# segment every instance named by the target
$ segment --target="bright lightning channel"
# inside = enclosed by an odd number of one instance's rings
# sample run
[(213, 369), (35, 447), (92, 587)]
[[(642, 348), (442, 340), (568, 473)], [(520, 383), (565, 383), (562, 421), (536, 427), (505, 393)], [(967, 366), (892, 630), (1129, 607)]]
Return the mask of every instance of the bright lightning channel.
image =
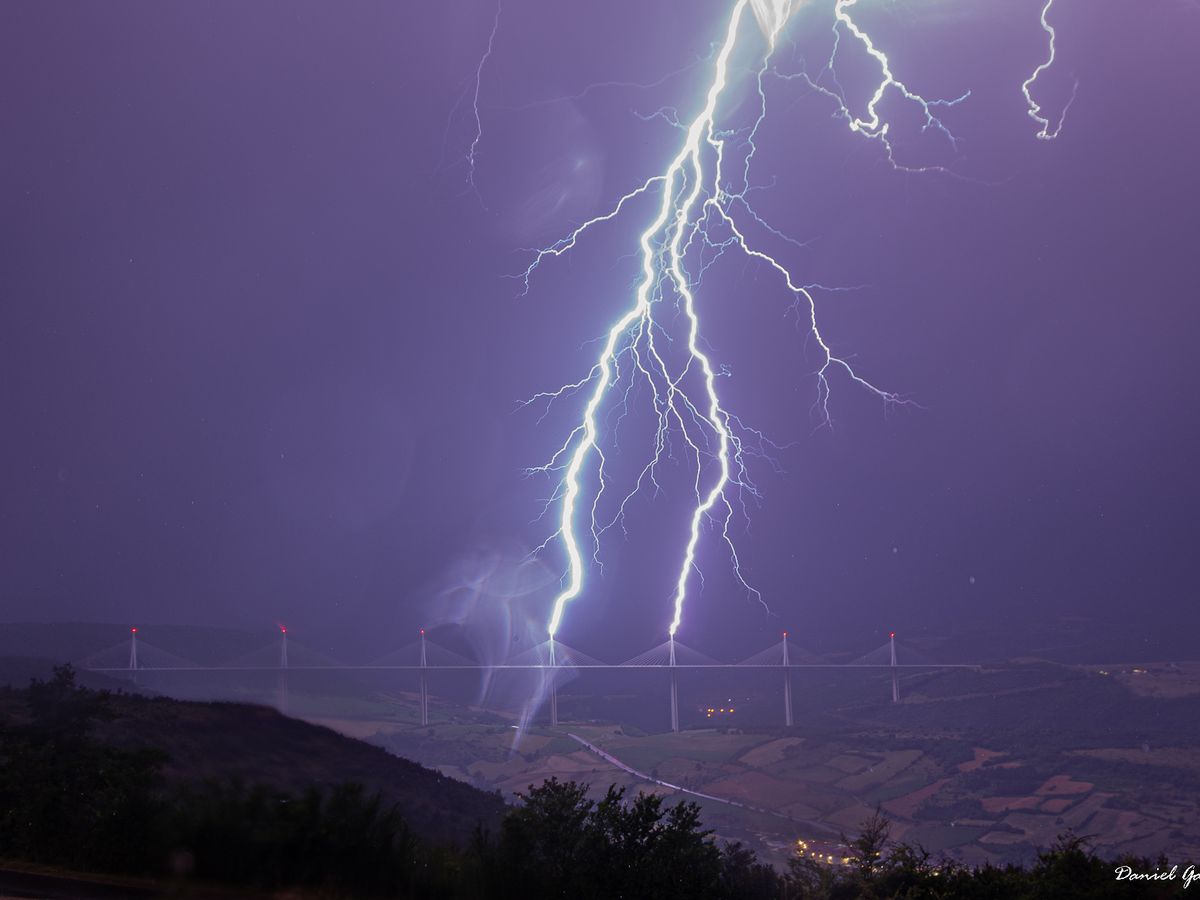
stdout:
[[(593, 561), (599, 564), (601, 535), (624, 520), (627, 503), (642, 490), (661, 490), (655, 474), (664, 456), (671, 456), (671, 435), (680, 434), (694, 468), (694, 504), (674, 589), (669, 633), (672, 639), (681, 625), (690, 577), (700, 574), (695, 561), (705, 520), (719, 525), (737, 579), (762, 604), (762, 596), (746, 582), (730, 532), (735, 496), (745, 512), (744, 495), (759, 496), (746, 470), (746, 457), (779, 448), (723, 407), (717, 392), (718, 371), (702, 346), (694, 293), (708, 267), (731, 247), (774, 271), (792, 296), (821, 355), (814, 406), (823, 425), (829, 426), (830, 377), (838, 372), (888, 405), (913, 403), (864, 379), (845, 358), (835, 355), (819, 328), (814, 286), (801, 282), (781, 261), (751, 243), (735, 211), (774, 236), (799, 247), (803, 245), (767, 224), (750, 205), (750, 167), (767, 107), (764, 77), (769, 74), (784, 81), (799, 80), (834, 103), (835, 113), (855, 133), (878, 142), (893, 168), (909, 172), (947, 172), (942, 166), (909, 167), (898, 163), (880, 106), (889, 90), (921, 108), (924, 131), (935, 130), (955, 149), (959, 141), (934, 110), (956, 107), (970, 96), (969, 91), (952, 100), (928, 99), (895, 76), (890, 59), (850, 14), (859, 0), (834, 0), (833, 48), (824, 69), (814, 78), (804, 71), (782, 75), (771, 66), (778, 36), (798, 4), (790, 0), (736, 0), (715, 64), (703, 109), (686, 126), (672, 107), (646, 118), (662, 117), (685, 133), (684, 143), (666, 168), (620, 198), (609, 211), (588, 220), (538, 252), (520, 277), (527, 293), (534, 273), (546, 261), (568, 254), (586, 233), (621, 216), (628, 205), (659, 192), (657, 213), (639, 237), (641, 273), (632, 306), (607, 330), (599, 356), (585, 377), (529, 399), (549, 403), (587, 391), (582, 418), (548, 462), (528, 472), (563, 473), (546, 509), (558, 501), (558, 528), (534, 553), (559, 539), (567, 556), (567, 568), (546, 628), (553, 644), (568, 605), (583, 591), (585, 560), (577, 523), (584, 494), (583, 479), (590, 473), (599, 483), (588, 507)], [(649, 386), (657, 421), (652, 454), (609, 520), (598, 512), (609, 481), (600, 438), (602, 404), (628, 374), (628, 384), (618, 405), (623, 420), (637, 378)], [(749, 131), (718, 131), (716, 117), (747, 8), (752, 8), (767, 39), (757, 77), (759, 115)], [(879, 67), (879, 79), (861, 115), (852, 112), (834, 68), (844, 34), (853, 38)], [(658, 343), (671, 337), (655, 311), (664, 305), (668, 284), (687, 323), (686, 362), (673, 371)], [(1053, 130), (1030, 95), (1030, 86), (1054, 61), (1054, 32), (1045, 19), (1053, 0), (1042, 9), (1041, 23), (1050, 36), (1050, 56), (1023, 85), (1031, 116), (1043, 126), (1038, 138), (1053, 139), (1062, 127), (1062, 115)], [(724, 175), (727, 139), (744, 134), (740, 186), (735, 192)], [(683, 383), (689, 375), (703, 384), (700, 395)], [(705, 485), (706, 460), (716, 463), (716, 475)], [(698, 271), (689, 271), (689, 258), (699, 253)], [(480, 138), (478, 128), (470, 159)]]
[[(913, 91), (893, 74), (888, 56), (876, 46), (870, 36), (858, 26), (848, 12), (859, 0), (837, 0), (834, 12), (836, 23), (840, 24), (865, 47), (866, 51), (879, 65), (882, 77), (866, 107), (868, 118), (850, 116), (849, 124), (851, 129), (879, 139), (887, 148), (890, 160), (893, 152), (887, 136), (889, 124), (881, 119), (878, 107), (889, 88), (899, 91), (905, 99), (915, 103), (922, 109), (925, 119), (922, 130), (936, 128), (956, 147), (957, 139), (933, 112), (933, 106), (952, 107), (966, 100), (970, 95), (969, 91), (954, 100), (929, 100)], [(832, 54), (827, 68), (833, 70), (834, 59)], [(838, 43), (835, 39), (833, 54), (837, 53)]]
[[(600, 534), (623, 516), (626, 502), (648, 482), (653, 483), (671, 431), (679, 432), (695, 465), (694, 494), (687, 539), (675, 584), (669, 633), (674, 636), (681, 624), (689, 580), (696, 568), (696, 555), (705, 519), (718, 520), (738, 578), (751, 595), (763, 599), (742, 577), (740, 563), (728, 529), (735, 510), (729, 496), (731, 487), (755, 493), (745, 471), (746, 437), (756, 438), (760, 448), (766, 439), (722, 408), (717, 389), (718, 372), (702, 346), (693, 288), (698, 280), (687, 270), (688, 251), (697, 242), (721, 252), (732, 245), (771, 267), (806, 310), (810, 331), (824, 357), (818, 371), (818, 402), (824, 422), (828, 423), (829, 374), (836, 367), (886, 403), (905, 403), (898, 395), (881, 390), (858, 375), (847, 361), (835, 355), (819, 331), (814, 295), (778, 259), (752, 246), (731, 212), (735, 202), (749, 210), (745, 189), (734, 195), (722, 188), (726, 138), (715, 126), (718, 102), (726, 88), (730, 61), (749, 0), (737, 0), (715, 62), (713, 78), (702, 109), (686, 128), (684, 143), (665, 170), (621, 198), (610, 211), (587, 221), (560, 240), (539, 251), (523, 275), (527, 290), (530, 276), (545, 259), (566, 254), (588, 230), (619, 216), (628, 202), (659, 190), (658, 212), (639, 237), (641, 274), (633, 305), (609, 328), (599, 358), (586, 378), (538, 396), (552, 400), (590, 387), (581, 420), (548, 463), (531, 471), (563, 471), (559, 489), (551, 501), (560, 500), (558, 529), (547, 542), (560, 538), (567, 557), (565, 582), (554, 602), (547, 629), (552, 639), (559, 631), (566, 607), (583, 589), (585, 560), (576, 522), (580, 515), (585, 467), (595, 450), (599, 486), (591, 505), (592, 543), (598, 548)], [(616, 518), (606, 523), (597, 520), (598, 502), (606, 487), (604, 452), (598, 446), (601, 407), (608, 393), (622, 377), (622, 365), (650, 384), (659, 422), (653, 456), (640, 473), (632, 491), (621, 501)], [(677, 372), (671, 370), (655, 339), (666, 332), (654, 315), (668, 283), (687, 321), (687, 360)], [(786, 4), (770, 16), (764, 68), (787, 16)], [(682, 382), (690, 374), (699, 374), (703, 393), (693, 396)], [(705, 458), (716, 461), (716, 478), (704, 485)], [(707, 228), (722, 224), (729, 236), (714, 243)], [(897, 83), (884, 63), (889, 85)]]
[[(912, 89), (895, 75), (889, 57), (850, 14), (859, 0), (835, 0), (832, 49), (824, 68), (814, 77), (803, 69), (790, 75), (771, 70), (770, 74), (784, 81), (800, 80), (813, 90), (831, 100), (836, 108), (835, 115), (846, 123), (851, 131), (876, 141), (881, 145), (891, 166), (898, 170), (915, 173), (950, 173), (941, 165), (910, 166), (897, 161), (890, 133), (891, 125), (882, 115), (879, 106), (890, 91), (898, 92), (905, 100), (918, 106), (923, 116), (921, 132), (937, 131), (950, 145), (952, 150), (958, 150), (959, 139), (942, 120), (935, 110), (956, 107), (971, 96), (970, 90), (953, 99), (929, 99)], [(879, 79), (865, 107), (865, 115), (854, 114), (836, 73), (836, 61), (841, 52), (843, 32), (856, 40), (879, 67)]]
[(1048, 117), (1043, 114), (1042, 107), (1032, 98), (1032, 87), (1040, 75), (1054, 64), (1056, 53), (1056, 31), (1048, 22), (1048, 14), (1055, 0), (1047, 0), (1041, 11), (1040, 20), (1041, 26), (1048, 36), (1048, 58), (1039, 65), (1022, 85), (1022, 91), (1028, 107), (1027, 114), (1041, 127), (1035, 136), (1041, 140), (1053, 140), (1059, 136), (1069, 109), (1076, 97), (1079, 85), (1078, 78), (1074, 80), (1071, 94), (1053, 128)]

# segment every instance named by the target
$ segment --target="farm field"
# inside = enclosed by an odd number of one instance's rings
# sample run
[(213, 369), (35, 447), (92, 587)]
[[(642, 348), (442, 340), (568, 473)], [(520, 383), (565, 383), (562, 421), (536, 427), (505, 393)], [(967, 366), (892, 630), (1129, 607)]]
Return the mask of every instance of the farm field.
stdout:
[[(840, 708), (833, 697), (828, 714), (791, 729), (747, 724), (648, 734), (633, 726), (595, 721), (532, 725), (520, 734), (512, 716), (434, 703), (428, 728), (413, 724), (410, 707), (394, 716), (312, 717), (313, 721), (373, 741), (396, 753), (509, 798), (548, 777), (586, 782), (598, 798), (610, 785), (690, 799), (703, 807), (706, 824), (722, 839), (745, 841), (767, 858), (782, 864), (801, 842), (836, 857), (840, 834), (851, 834), (878, 806), (892, 821), (892, 837), (969, 863), (1027, 861), (1066, 830), (1088, 835), (1102, 853), (1168, 854), (1173, 860), (1200, 857), (1200, 753), (1189, 735), (1181, 734), (1177, 745), (1149, 745), (1142, 730), (1081, 730), (1070, 746), (1049, 748), (1006, 728), (1003, 708), (995, 717), (995, 732), (941, 727), (930, 711), (943, 706), (952, 725), (960, 703), (996, 686), (997, 704), (1020, 703), (1027, 711), (1057, 700), (1064, 683), (1083, 702), (1112, 702), (1114, 690), (1131, 704), (1196, 702), (1194, 695), (1180, 699), (1177, 670), (1164, 670), (1170, 690), (1155, 689), (1152, 672), (1139, 677), (1137, 692), (1121, 683), (1134, 677), (1083, 677), (1066, 666), (1019, 672), (1020, 692), (1005, 689), (1019, 677), (1009, 670), (971, 678), (956, 686), (937, 676), (910, 683), (904, 703), (864, 705), (855, 693)], [(583, 740), (620, 765), (584, 747)], [(394, 695), (391, 699), (404, 706), (408, 695)]]

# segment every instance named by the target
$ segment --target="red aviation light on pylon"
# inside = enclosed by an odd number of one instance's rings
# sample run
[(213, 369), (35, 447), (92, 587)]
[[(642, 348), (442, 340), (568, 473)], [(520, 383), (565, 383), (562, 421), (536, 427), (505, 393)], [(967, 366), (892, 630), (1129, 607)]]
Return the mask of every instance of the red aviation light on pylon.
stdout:
[(893, 631), (889, 633), (889, 638), (894, 639), (896, 635), (897, 634)]
[(137, 627), (131, 627), (130, 632), (131, 630), (131, 634), (135, 634), (139, 631)]
[(281, 634), (285, 634), (287, 633), (287, 629), (285, 625), (281, 624), (280, 623), (279, 627)]
[(425, 629), (421, 628), (419, 632), (421, 636), (424, 636), (425, 634)]

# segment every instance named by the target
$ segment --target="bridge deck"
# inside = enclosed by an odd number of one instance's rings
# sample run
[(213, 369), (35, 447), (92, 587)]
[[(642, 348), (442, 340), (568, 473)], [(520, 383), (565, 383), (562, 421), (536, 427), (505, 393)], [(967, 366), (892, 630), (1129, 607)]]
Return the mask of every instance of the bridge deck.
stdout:
[(568, 663), (563, 665), (533, 664), (501, 664), (493, 665), (471, 664), (433, 665), (316, 665), (270, 666), (190, 666), (168, 667), (89, 667), (85, 671), (98, 672), (215, 672), (282, 671), (379, 671), (402, 670), (524, 670), (565, 669), (580, 670), (685, 669), (765, 669), (777, 671), (787, 669), (963, 669), (982, 670), (981, 664), (876, 664), (854, 663), (845, 664), (823, 663), (769, 664), (630, 664), (595, 664), (573, 665)]

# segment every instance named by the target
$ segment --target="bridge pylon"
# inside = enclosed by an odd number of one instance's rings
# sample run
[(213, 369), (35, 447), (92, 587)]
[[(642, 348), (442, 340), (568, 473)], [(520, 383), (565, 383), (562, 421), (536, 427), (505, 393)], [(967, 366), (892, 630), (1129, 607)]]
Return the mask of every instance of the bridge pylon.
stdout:
[(280, 650), (279, 667), (280, 671), (279, 704), (280, 711), (284, 714), (288, 715), (289, 704), (288, 663), (287, 631), (286, 626), (280, 624)]
[(428, 689), (427, 672), (428, 666), (425, 631), (422, 627), (420, 631), (420, 664), (419, 687), (420, 710), (421, 726), (428, 726), (429, 722), (428, 707)]
[(137, 679), (138, 660), (137, 647), (137, 627), (131, 627), (130, 632), (130, 650), (128, 668), (130, 671), (131, 682), (136, 683)]
[(555, 727), (559, 724), (557, 697), (557, 689), (555, 668), (557, 664), (555, 652), (555, 640), (552, 634), (549, 639), (549, 669), (546, 675), (548, 682), (548, 689), (550, 705), (551, 725)]
[(900, 698), (899, 693), (898, 679), (897, 658), (895, 640), (895, 631), (889, 632), (890, 650), (890, 659), (892, 690), (892, 699), (893, 703), (899, 703)]
[(781, 645), (782, 651), (782, 660), (781, 664), (784, 670), (784, 689), (785, 723), (787, 727), (793, 727), (793, 712), (790, 669), (788, 652), (787, 631), (783, 632)]
[(678, 697), (676, 659), (674, 637), (672, 633), (669, 637), (669, 655), (670, 681), (670, 700), (671, 728), (674, 733), (679, 733)]

